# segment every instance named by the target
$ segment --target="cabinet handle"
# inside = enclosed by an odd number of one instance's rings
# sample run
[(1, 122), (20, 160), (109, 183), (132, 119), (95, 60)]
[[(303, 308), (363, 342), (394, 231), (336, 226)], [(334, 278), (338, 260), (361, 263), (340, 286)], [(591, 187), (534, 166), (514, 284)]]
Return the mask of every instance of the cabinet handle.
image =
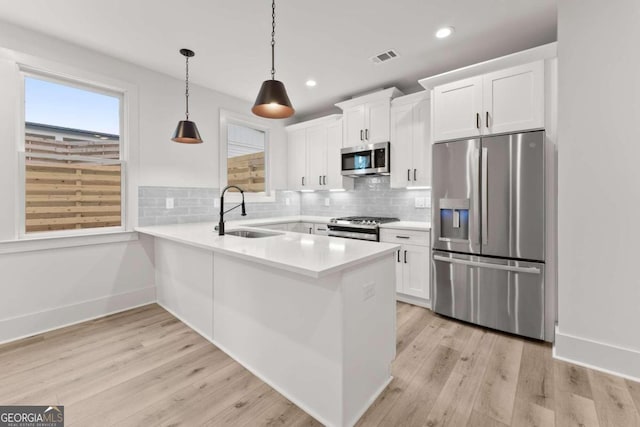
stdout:
[(305, 178), (303, 177), (301, 178), (302, 182), (302, 186), (306, 185), (305, 184)]
[(407, 261), (407, 250), (405, 250), (404, 253), (404, 262), (406, 265)]
[(369, 130), (367, 129), (365, 129), (365, 139), (368, 140), (369, 140)]
[(410, 236), (408, 236), (396, 235), (396, 238), (403, 239), (410, 239)]
[(407, 171), (407, 179), (408, 181), (412, 180), (410, 178), (410, 174), (411, 172), (409, 168)]
[(313, 234), (313, 229), (311, 226), (309, 229), (309, 234)]
[(416, 176), (417, 172), (417, 169), (414, 169), (413, 178), (414, 182), (415, 181), (417, 180)]
[(476, 113), (476, 125), (477, 129), (480, 129), (480, 114), (478, 113)]
[(325, 228), (317, 228), (318, 231), (327, 231), (327, 229)]
[(486, 114), (486, 118), (485, 122), (486, 122), (485, 124), (488, 129), (489, 127), (489, 113), (487, 110)]
[(326, 182), (326, 175), (324, 175), (323, 178), (323, 185), (327, 185)]
[(322, 176), (319, 176), (319, 185), (322, 185)]
[(397, 261), (399, 264), (400, 260), (400, 250), (398, 250), (397, 253)]
[(360, 133), (360, 140), (362, 141), (364, 140), (363, 135), (363, 131), (361, 128)]

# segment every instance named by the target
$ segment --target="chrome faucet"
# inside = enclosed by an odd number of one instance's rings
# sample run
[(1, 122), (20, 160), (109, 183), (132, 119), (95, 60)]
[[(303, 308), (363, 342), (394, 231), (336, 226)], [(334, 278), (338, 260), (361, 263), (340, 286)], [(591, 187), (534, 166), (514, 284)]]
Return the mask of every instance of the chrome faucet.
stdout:
[[(240, 187), (233, 185), (228, 185), (222, 190), (220, 198), (220, 215), (218, 227), (218, 232), (219, 236), (223, 236), (225, 233), (224, 218), (224, 214), (240, 206), (241, 206), (241, 216), (247, 216), (246, 212), (244, 196), (244, 191)], [(231, 188), (234, 188), (240, 191), (242, 198), (242, 202), (239, 204), (225, 211), (224, 208), (224, 195), (226, 191)]]

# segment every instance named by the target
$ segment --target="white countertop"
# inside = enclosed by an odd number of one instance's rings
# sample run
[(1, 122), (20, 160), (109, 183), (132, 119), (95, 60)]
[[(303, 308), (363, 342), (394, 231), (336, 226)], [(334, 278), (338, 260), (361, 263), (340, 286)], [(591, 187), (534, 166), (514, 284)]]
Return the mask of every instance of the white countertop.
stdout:
[(430, 231), (432, 225), (428, 222), (416, 221), (399, 221), (395, 222), (392, 222), (379, 225), (380, 228), (395, 229), (399, 229), (421, 231)]
[[(229, 235), (219, 236), (215, 230), (216, 222), (194, 223), (141, 227), (135, 228), (138, 232), (249, 260), (255, 262), (312, 277), (318, 278), (396, 251), (399, 246), (394, 244), (345, 239), (325, 236), (279, 231), (271, 231), (279, 235), (262, 238), (246, 238)], [(226, 231), (241, 228), (251, 228), (244, 225), (240, 228), (237, 222), (227, 222)], [(255, 220), (256, 223), (265, 224), (265, 220)], [(282, 217), (273, 219), (283, 222)]]

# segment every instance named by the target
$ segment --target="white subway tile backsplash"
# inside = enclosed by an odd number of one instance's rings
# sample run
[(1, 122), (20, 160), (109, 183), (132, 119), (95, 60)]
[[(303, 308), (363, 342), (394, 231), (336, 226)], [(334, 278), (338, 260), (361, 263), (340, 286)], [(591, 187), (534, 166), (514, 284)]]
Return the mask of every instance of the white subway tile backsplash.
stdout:
[[(413, 221), (430, 221), (430, 190), (390, 189), (389, 177), (357, 178), (353, 191), (335, 192), (322, 191), (310, 193), (302, 193), (287, 191), (276, 191), (276, 201), (269, 203), (246, 203), (247, 219), (302, 215), (325, 216), (332, 217), (358, 215), (396, 217), (402, 220)], [(215, 207), (214, 203), (219, 197), (219, 188), (148, 187), (139, 187), (139, 222), (140, 226), (209, 221), (218, 221), (220, 207)], [(415, 208), (415, 197), (427, 198), (426, 208)], [(226, 214), (225, 219), (240, 219), (240, 208)], [(174, 209), (166, 209), (165, 201), (168, 196), (174, 198)], [(225, 204), (225, 210), (230, 208), (235, 204)], [(325, 205), (328, 198), (329, 206)]]

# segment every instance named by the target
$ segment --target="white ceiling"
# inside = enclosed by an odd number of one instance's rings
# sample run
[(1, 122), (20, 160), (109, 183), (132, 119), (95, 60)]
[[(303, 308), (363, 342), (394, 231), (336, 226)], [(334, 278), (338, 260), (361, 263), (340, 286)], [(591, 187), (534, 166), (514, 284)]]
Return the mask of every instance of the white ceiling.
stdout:
[[(318, 1), (296, 0), (276, 0), (276, 78), (284, 82), (297, 112), (296, 120), (331, 111), (334, 103), (371, 90), (395, 85), (406, 93), (418, 90), (418, 79), (556, 40), (556, 0), (328, 0)], [(177, 51), (184, 46), (197, 52), (190, 66), (191, 80), (202, 85), (253, 102), (262, 81), (270, 77), (271, 2), (266, 0), (72, 0), (0, 1), (0, 18), (179, 78), (184, 78), (184, 61)], [(393, 47), (401, 56), (387, 63), (375, 65), (368, 58)], [(453, 26), (456, 30), (452, 38), (437, 40), (434, 34), (440, 26)], [(305, 87), (305, 80), (315, 78), (319, 84), (314, 88)]]

